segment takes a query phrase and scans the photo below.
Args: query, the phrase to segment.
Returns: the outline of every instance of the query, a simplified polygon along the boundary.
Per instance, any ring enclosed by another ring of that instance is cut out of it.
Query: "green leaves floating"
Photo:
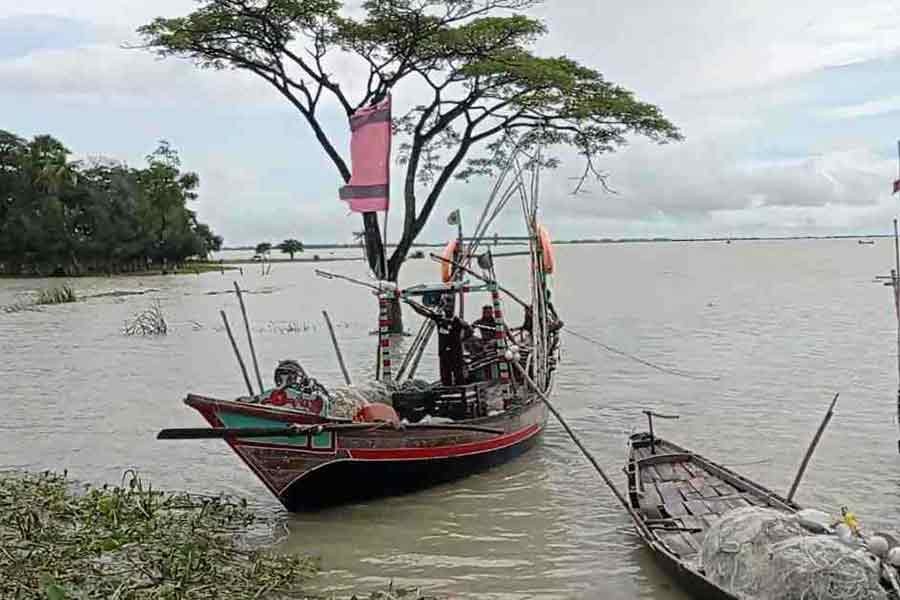
[[[79,489],[63,475],[2,473],[0,477],[0,588],[0,598],[52,600],[98,598],[157,600],[224,598],[234,599],[304,597],[299,590],[317,570],[311,559],[246,548],[240,538],[257,520],[244,504],[221,498],[157,492],[129,472],[123,486]]]

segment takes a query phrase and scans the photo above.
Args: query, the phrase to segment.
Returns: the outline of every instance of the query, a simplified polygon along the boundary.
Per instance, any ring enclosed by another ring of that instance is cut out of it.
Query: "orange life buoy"
[[[551,274],[555,271],[555,261],[553,245],[550,235],[546,228],[542,225],[538,224],[537,228],[542,251],[544,273]]]
[[[446,283],[451,281],[452,265],[449,261],[455,260],[455,255],[459,241],[457,238],[453,238],[446,246],[442,253],[441,270],[441,275],[442,281]]]

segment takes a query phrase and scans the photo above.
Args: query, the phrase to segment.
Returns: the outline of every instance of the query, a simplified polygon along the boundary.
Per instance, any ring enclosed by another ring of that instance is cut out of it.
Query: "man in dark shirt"
[[[482,316],[477,320],[472,323],[472,327],[477,330],[480,336],[483,341],[494,339],[497,325],[495,318],[494,319],[493,307],[489,305],[485,305],[482,309]]]
[[[420,314],[435,321],[438,332],[438,347],[441,382],[444,386],[461,385],[465,384],[465,374],[463,352],[463,341],[472,335],[472,329],[470,325],[453,313],[452,297],[448,295],[443,298],[441,312],[433,311],[415,303],[410,303],[411,307]]]

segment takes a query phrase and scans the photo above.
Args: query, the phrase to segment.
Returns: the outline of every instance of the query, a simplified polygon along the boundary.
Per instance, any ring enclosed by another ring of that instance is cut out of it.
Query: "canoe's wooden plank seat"
[[[649,525],[661,541],[683,560],[693,560],[698,558],[706,530],[724,513],[732,509],[752,505],[763,506],[767,504],[765,500],[746,490],[739,489],[694,463],[694,457],[691,453],[669,451],[664,443],[656,445],[656,453],[652,454],[649,446],[633,448],[639,474],[636,480],[640,509]]]

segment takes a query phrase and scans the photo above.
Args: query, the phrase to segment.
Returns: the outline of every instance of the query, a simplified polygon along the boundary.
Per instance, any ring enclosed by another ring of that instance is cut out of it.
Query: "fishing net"
[[[773,545],[770,549],[771,558],[759,574],[760,589],[765,591],[760,597],[765,600],[885,600],[888,596],[880,584],[880,569],[878,560],[869,552],[846,545],[835,537],[826,535],[810,535],[791,538]]]
[[[362,400],[372,403],[392,404],[391,395],[393,391],[423,391],[428,389],[433,385],[428,382],[420,379],[411,379],[403,382],[398,388],[394,384],[390,387],[383,382],[375,380],[368,380],[352,386],[337,386],[329,390],[332,397],[332,417],[352,418],[363,405]]]
[[[812,535],[796,516],[765,508],[747,507],[726,512],[707,532],[702,549],[702,566],[709,579],[738,596],[764,600],[882,600],[888,598],[879,583],[878,561],[870,553],[842,542],[833,535]]]
[[[770,545],[805,533],[804,529],[790,516],[775,510],[756,507],[747,507],[728,511],[708,530],[703,543],[701,558],[705,573],[713,582],[739,595],[757,597],[761,584],[760,575],[768,563]]]

